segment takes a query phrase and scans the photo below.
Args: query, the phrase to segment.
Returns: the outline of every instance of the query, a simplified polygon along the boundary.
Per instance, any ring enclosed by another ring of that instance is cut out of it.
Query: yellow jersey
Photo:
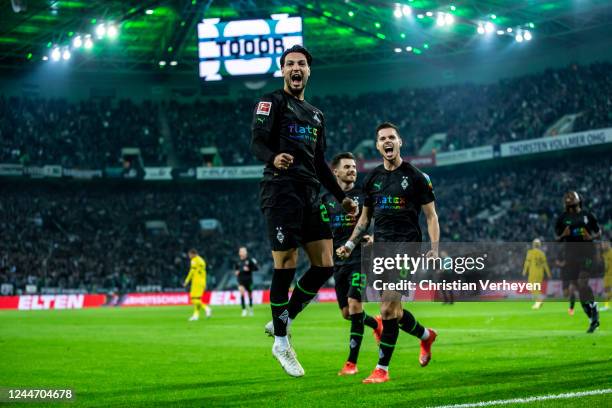
[[[533,248],[528,250],[525,261],[523,271],[523,275],[528,275],[528,280],[532,283],[542,282],[544,278],[544,273],[549,278],[551,278],[551,274],[549,266],[547,261],[546,256],[542,250],[538,248]]]
[[[185,285],[191,282],[191,289],[193,292],[196,287],[198,291],[201,288],[202,292],[206,284],[206,263],[204,259],[198,255],[191,259],[190,265],[190,269],[188,275],[185,280]]]

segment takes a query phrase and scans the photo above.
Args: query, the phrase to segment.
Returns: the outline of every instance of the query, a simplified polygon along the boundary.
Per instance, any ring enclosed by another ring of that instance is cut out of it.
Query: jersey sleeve
[[[191,282],[194,276],[194,274],[196,270],[197,269],[195,264],[194,259],[191,259],[190,264],[190,268],[184,284],[186,285],[190,282]]]
[[[419,172],[417,176],[415,191],[416,189],[416,198],[417,202],[421,205],[425,205],[434,201],[435,199],[432,182],[427,174],[423,172]]]
[[[256,259],[255,258],[251,258],[250,261],[250,268],[251,272],[253,272],[259,270],[259,267]]]
[[[265,163],[272,163],[276,154],[274,147],[273,135],[275,126],[275,122],[278,118],[282,102],[278,98],[274,98],[273,94],[263,95],[254,107],[251,129],[252,134],[251,141],[251,151],[257,159]]]
[[[527,274],[529,270],[531,265],[532,251],[528,249],[524,264],[523,271],[523,275],[525,275]]]

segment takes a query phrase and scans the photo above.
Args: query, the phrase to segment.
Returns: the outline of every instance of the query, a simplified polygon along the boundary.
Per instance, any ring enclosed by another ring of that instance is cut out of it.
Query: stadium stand
[[[186,251],[191,246],[201,248],[210,265],[211,276],[219,281],[230,269],[239,245],[247,245],[251,254],[262,261],[264,278],[269,270],[269,244],[261,235],[264,226],[257,205],[257,182],[195,184],[163,186],[140,183],[34,183],[5,184],[0,189],[3,198],[0,202],[0,284],[11,283],[16,289],[23,290],[28,283],[43,287],[92,291],[113,290],[136,290],[138,286],[156,285],[166,288],[178,288],[187,268]],[[612,208],[606,204],[612,202],[612,156],[604,154],[576,155],[519,162],[507,161],[500,164],[476,165],[468,171],[457,172],[452,169],[429,169],[435,190],[443,239],[463,242],[485,240],[524,242],[538,236],[545,240],[553,240],[553,221],[562,208],[561,198],[566,190],[575,189],[585,196],[585,205],[600,219],[606,237],[612,233]],[[198,221],[204,218],[214,218],[220,221],[221,229],[206,237],[202,232]],[[164,221],[165,228],[154,230],[146,228],[146,221]]]
[[[363,140],[371,140],[374,126],[385,119],[397,123],[406,139],[405,154],[416,154],[430,135],[437,133],[446,133],[446,139],[437,147],[438,152],[538,137],[565,115],[576,115],[572,131],[588,130],[612,126],[612,63],[597,63],[588,66],[572,65],[563,69],[550,69],[538,74],[502,80],[494,84],[482,85],[469,84],[362,94],[358,96],[329,96],[312,98],[312,103],[325,111],[328,129],[328,148],[330,152],[352,150]],[[249,150],[251,112],[254,101],[246,98],[230,101],[216,101],[181,103],[176,101],[135,103],[125,100],[116,102],[93,100],[77,103],[55,100],[12,98],[0,97],[0,163],[60,164],[66,167],[97,168],[120,163],[122,147],[139,147],[146,165],[168,165],[193,166],[204,165],[199,148],[216,146],[225,165],[256,164]],[[376,156],[371,148],[363,151],[360,158]]]

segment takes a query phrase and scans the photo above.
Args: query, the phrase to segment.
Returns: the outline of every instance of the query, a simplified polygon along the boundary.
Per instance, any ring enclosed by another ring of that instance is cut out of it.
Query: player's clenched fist
[[[353,249],[354,249],[355,245],[352,241],[346,241],[348,242],[344,245],[336,249],[336,254],[340,259],[344,260],[350,257],[351,254]]]
[[[345,197],[342,202],[342,206],[345,211],[351,216],[356,217],[359,213],[359,207],[357,203],[352,199],[348,197]]]
[[[274,159],[274,163],[273,163],[276,168],[280,170],[287,170],[289,167],[293,162],[293,156],[287,153],[279,153]]]

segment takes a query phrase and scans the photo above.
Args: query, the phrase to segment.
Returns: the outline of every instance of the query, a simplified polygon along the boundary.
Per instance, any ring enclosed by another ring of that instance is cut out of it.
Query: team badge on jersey
[[[359,197],[357,196],[353,196],[352,198],[355,203],[359,206]]]
[[[402,176],[403,179],[401,183],[401,186],[405,191],[409,184],[407,176]]]
[[[258,115],[262,115],[269,116],[272,104],[272,102],[268,102],[262,101],[258,103],[256,114]]]
[[[278,241],[282,244],[284,240],[284,235],[282,231],[282,227],[277,227],[277,233],[276,237]]]
[[[319,117],[319,112],[317,111],[316,110],[313,116],[313,120],[319,125],[321,125],[321,119]]]

